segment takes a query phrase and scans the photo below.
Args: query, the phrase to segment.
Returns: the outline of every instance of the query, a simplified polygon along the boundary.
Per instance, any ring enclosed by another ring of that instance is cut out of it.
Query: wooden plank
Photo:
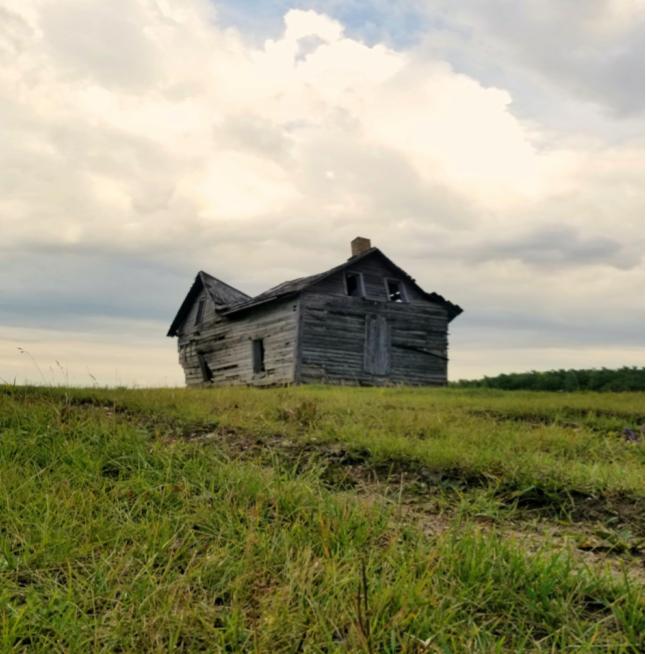
[[[199,356],[203,357],[213,376],[213,385],[232,384],[243,384],[262,385],[291,383],[294,379],[297,314],[294,300],[260,307],[239,317],[206,321],[199,330],[195,330],[177,341],[181,353],[180,362],[183,366],[187,385],[200,385],[204,383],[203,369],[200,364]],[[265,370],[254,374],[252,343],[255,339],[262,339],[265,351]]]
[[[447,382],[447,314],[443,307],[429,303],[422,304],[378,302],[354,297],[325,295],[317,293],[304,293],[301,298],[302,332],[300,340],[300,382],[320,381],[338,383],[385,385],[394,384],[441,385]],[[439,356],[430,356],[427,350]],[[397,344],[408,348],[392,347]]]
[[[365,326],[364,357],[364,371],[371,374],[378,375],[387,375],[390,369],[391,351],[391,332],[390,327],[384,315],[372,315],[366,315]]]

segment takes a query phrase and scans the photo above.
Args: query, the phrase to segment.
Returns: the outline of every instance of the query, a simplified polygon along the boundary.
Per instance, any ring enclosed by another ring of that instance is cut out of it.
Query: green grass
[[[252,389],[120,391],[72,390],[64,392],[69,401],[113,404],[116,409],[148,417],[162,430],[179,426],[184,434],[219,428],[239,429],[262,438],[275,434],[320,443],[340,442],[369,450],[374,461],[414,461],[436,471],[458,472],[463,476],[483,475],[522,487],[532,485],[577,492],[597,492],[642,495],[643,483],[642,448],[628,447],[621,434],[623,427],[638,429],[643,423],[644,394],[630,394],[509,392],[485,390],[303,388],[264,390]],[[54,397],[62,397],[62,391],[50,390]]]
[[[550,394],[448,389],[429,390],[332,388],[165,390],[44,389],[0,386],[0,647],[1,651],[106,652],[628,652],[642,652],[644,615],[643,585],[631,571],[642,512],[643,445],[624,441],[621,429],[643,424],[642,394]],[[595,544],[612,543],[615,558],[586,558],[576,545],[595,536]],[[564,535],[564,542],[546,537],[537,525]],[[427,528],[441,514],[442,529]]]

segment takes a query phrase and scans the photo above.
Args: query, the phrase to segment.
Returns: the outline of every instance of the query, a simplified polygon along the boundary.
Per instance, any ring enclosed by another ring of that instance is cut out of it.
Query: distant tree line
[[[477,380],[461,380],[451,383],[450,386],[492,388],[508,390],[567,391],[644,391],[645,385],[645,367],[623,367],[618,369],[564,369],[541,372],[537,371],[518,373],[501,374],[491,377],[486,376]]]

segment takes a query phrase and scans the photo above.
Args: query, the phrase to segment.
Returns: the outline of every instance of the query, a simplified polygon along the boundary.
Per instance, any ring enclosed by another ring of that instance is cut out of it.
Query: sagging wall
[[[210,383],[216,385],[238,385],[245,384],[261,386],[290,383],[294,381],[298,307],[298,301],[294,299],[251,310],[245,314],[228,318],[210,312],[204,322],[194,327],[195,307],[191,311],[179,333],[178,342],[179,358],[184,370],[187,387]],[[263,339],[265,371],[253,372],[253,339]],[[212,376],[211,380],[205,379],[205,371]],[[208,367],[208,372],[204,367],[205,362]]]
[[[447,381],[447,313],[445,307],[426,301],[413,301],[405,303],[378,301],[365,298],[311,292],[301,295],[301,319],[296,382],[323,382],[368,385],[445,385]]]

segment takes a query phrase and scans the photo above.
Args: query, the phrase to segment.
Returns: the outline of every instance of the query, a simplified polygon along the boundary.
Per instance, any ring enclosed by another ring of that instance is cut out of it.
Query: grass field
[[[531,393],[468,389],[379,389],[308,387],[284,389],[116,390],[0,386],[0,651],[51,652],[413,652],[642,652],[644,635],[643,394]],[[625,428],[638,434],[638,443],[625,439]]]

